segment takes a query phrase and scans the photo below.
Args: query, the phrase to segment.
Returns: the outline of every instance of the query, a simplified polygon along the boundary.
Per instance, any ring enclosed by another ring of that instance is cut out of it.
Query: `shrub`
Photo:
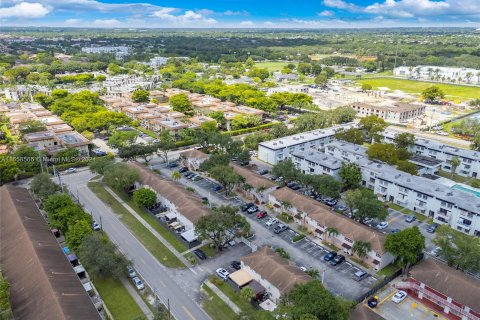
[[[292,242],[297,242],[303,239],[304,237],[305,239],[305,234],[298,234],[298,235],[292,238]]]
[[[277,253],[282,257],[286,259],[290,259],[290,255],[282,248],[278,248],[274,251]]]

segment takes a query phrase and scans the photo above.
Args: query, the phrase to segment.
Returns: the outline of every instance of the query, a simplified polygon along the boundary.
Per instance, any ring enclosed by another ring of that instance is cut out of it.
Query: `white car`
[[[389,226],[388,222],[384,221],[377,225],[377,229],[381,230],[385,229]]]
[[[439,247],[434,248],[431,252],[431,256],[432,255],[436,257],[438,257],[439,256],[441,252],[441,248]]]
[[[401,302],[407,297],[407,293],[404,291],[397,291],[393,297],[392,296],[392,301],[396,303],[400,303]]]
[[[127,267],[128,276],[133,279],[133,278],[137,277],[137,276],[136,272],[133,267],[129,266],[130,267]]]
[[[100,224],[99,224],[95,221],[94,220],[92,224],[92,228],[94,231],[98,231],[102,229],[101,228]]]
[[[275,218],[269,218],[271,219],[267,220],[266,224],[267,226],[271,226],[277,223],[279,221]]]
[[[65,170],[65,173],[73,173],[77,172],[77,169],[75,168],[69,168]]]
[[[134,277],[132,280],[135,285],[138,291],[139,290],[143,290],[145,288],[143,283],[138,277]]]
[[[230,273],[226,270],[222,268],[218,268],[216,271],[216,274],[221,278],[225,280],[228,278],[229,274]]]

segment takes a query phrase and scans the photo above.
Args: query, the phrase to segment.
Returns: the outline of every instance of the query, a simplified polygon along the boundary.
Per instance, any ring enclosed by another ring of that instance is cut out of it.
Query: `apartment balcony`
[[[427,204],[422,202],[416,201],[415,201],[414,205],[417,207],[425,209],[427,205],[425,205]]]
[[[463,227],[464,228],[470,228],[472,224],[473,223],[469,220],[462,219],[458,219],[456,222],[456,224]]]
[[[395,201],[397,204],[401,205],[405,206],[404,205],[408,204],[408,198],[397,198]]]

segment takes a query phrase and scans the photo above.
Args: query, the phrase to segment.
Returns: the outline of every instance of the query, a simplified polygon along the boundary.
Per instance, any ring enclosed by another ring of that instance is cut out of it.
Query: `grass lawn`
[[[144,219],[148,223],[180,253],[188,250],[187,246],[177,238],[164,226],[157,221],[157,219],[147,212],[146,212],[141,208],[131,199],[124,193],[119,192],[115,190],[113,191],[126,203]]]
[[[259,62],[255,63],[255,67],[260,68],[264,68],[268,69],[269,72],[276,71],[280,71],[282,70],[284,66],[288,65],[290,62],[273,61],[269,61],[267,62]],[[291,62],[291,63],[296,64],[295,62]]]
[[[215,281],[215,284],[225,295],[229,297],[231,301],[237,305],[242,311],[247,311],[256,310],[250,303],[241,297],[239,293],[234,290],[228,283],[221,283],[219,286]]]
[[[447,171],[440,170],[438,174],[440,176],[445,178],[450,179],[456,182],[461,183],[472,185],[470,184],[475,183],[480,183],[480,179],[476,179],[472,177],[467,177],[456,174],[453,174],[453,177],[452,174],[449,172],[445,172]]]
[[[377,273],[378,276],[385,276],[385,277],[393,275],[399,268],[399,267],[394,264],[389,264],[389,265],[382,269],[378,272]]]
[[[100,278],[94,280],[94,284],[115,320],[130,320],[144,315],[141,309],[123,285],[118,279],[112,279]]]
[[[211,247],[210,244],[206,244],[200,248],[208,257],[212,257],[214,256],[218,253],[216,249]]]
[[[371,84],[374,88],[383,87],[387,87],[391,90],[401,90],[408,93],[415,93],[420,94],[425,89],[433,85],[438,86],[445,94],[447,98],[455,100],[467,100],[473,98],[480,98],[480,88],[476,87],[446,84],[434,83],[410,80],[389,78],[372,78],[370,79],[364,79],[356,81],[360,84],[367,83]]]
[[[394,203],[388,203],[389,207],[403,214],[408,215],[415,215],[418,221],[428,222],[432,220],[420,213],[415,212],[407,208],[405,208],[401,206]]]
[[[146,228],[134,217],[111,195],[104,189],[100,182],[89,182],[88,187],[105,203],[112,208],[113,211],[118,215],[120,215],[120,219],[135,236],[151,253],[158,261],[167,267],[174,268],[185,268],[185,265]]]
[[[210,317],[214,320],[235,319],[237,316],[230,307],[221,300],[206,284],[202,285],[202,289],[207,293],[208,297],[203,301],[202,306],[204,310],[208,313]]]

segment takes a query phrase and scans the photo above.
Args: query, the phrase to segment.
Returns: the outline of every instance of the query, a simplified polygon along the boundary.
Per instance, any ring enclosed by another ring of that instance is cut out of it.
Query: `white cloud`
[[[256,25],[251,21],[249,20],[247,21],[241,21],[240,24],[241,27],[252,27]]]
[[[325,10],[323,11],[318,13],[318,16],[326,17],[333,16],[335,13],[333,11],[329,10]]]
[[[47,15],[51,11],[48,8],[40,3],[35,3],[21,2],[10,7],[0,8],[0,18],[41,18]]]
[[[360,7],[352,3],[347,2],[342,0],[324,0],[323,3],[324,5],[328,7],[346,10],[351,11],[355,11],[359,10]]]
[[[163,8],[154,12],[152,16],[159,19],[163,21],[170,22],[180,26],[194,26],[199,23],[205,25],[209,25],[217,23],[216,19],[206,17],[205,14],[202,14],[201,11],[196,11],[188,10],[181,14],[174,14],[179,10],[175,8]]]
[[[64,21],[65,24],[70,25],[77,25],[81,23],[82,23],[82,19],[77,19],[71,18],[73,19],[68,19]]]
[[[227,10],[222,13],[222,14],[226,16],[237,16],[235,15],[242,16],[249,16],[249,12],[245,10],[236,11],[228,10]]]
[[[98,19],[93,21],[92,25],[96,27],[107,27],[105,28],[112,27],[116,27],[121,25],[121,23],[119,20],[115,19]]]
[[[417,16],[425,16],[442,14],[447,13],[451,6],[448,2],[444,1],[416,0],[401,0],[397,1],[393,0],[387,0],[382,3],[375,3],[366,7],[364,11],[367,13],[387,15],[387,16],[403,18],[411,18]]]

